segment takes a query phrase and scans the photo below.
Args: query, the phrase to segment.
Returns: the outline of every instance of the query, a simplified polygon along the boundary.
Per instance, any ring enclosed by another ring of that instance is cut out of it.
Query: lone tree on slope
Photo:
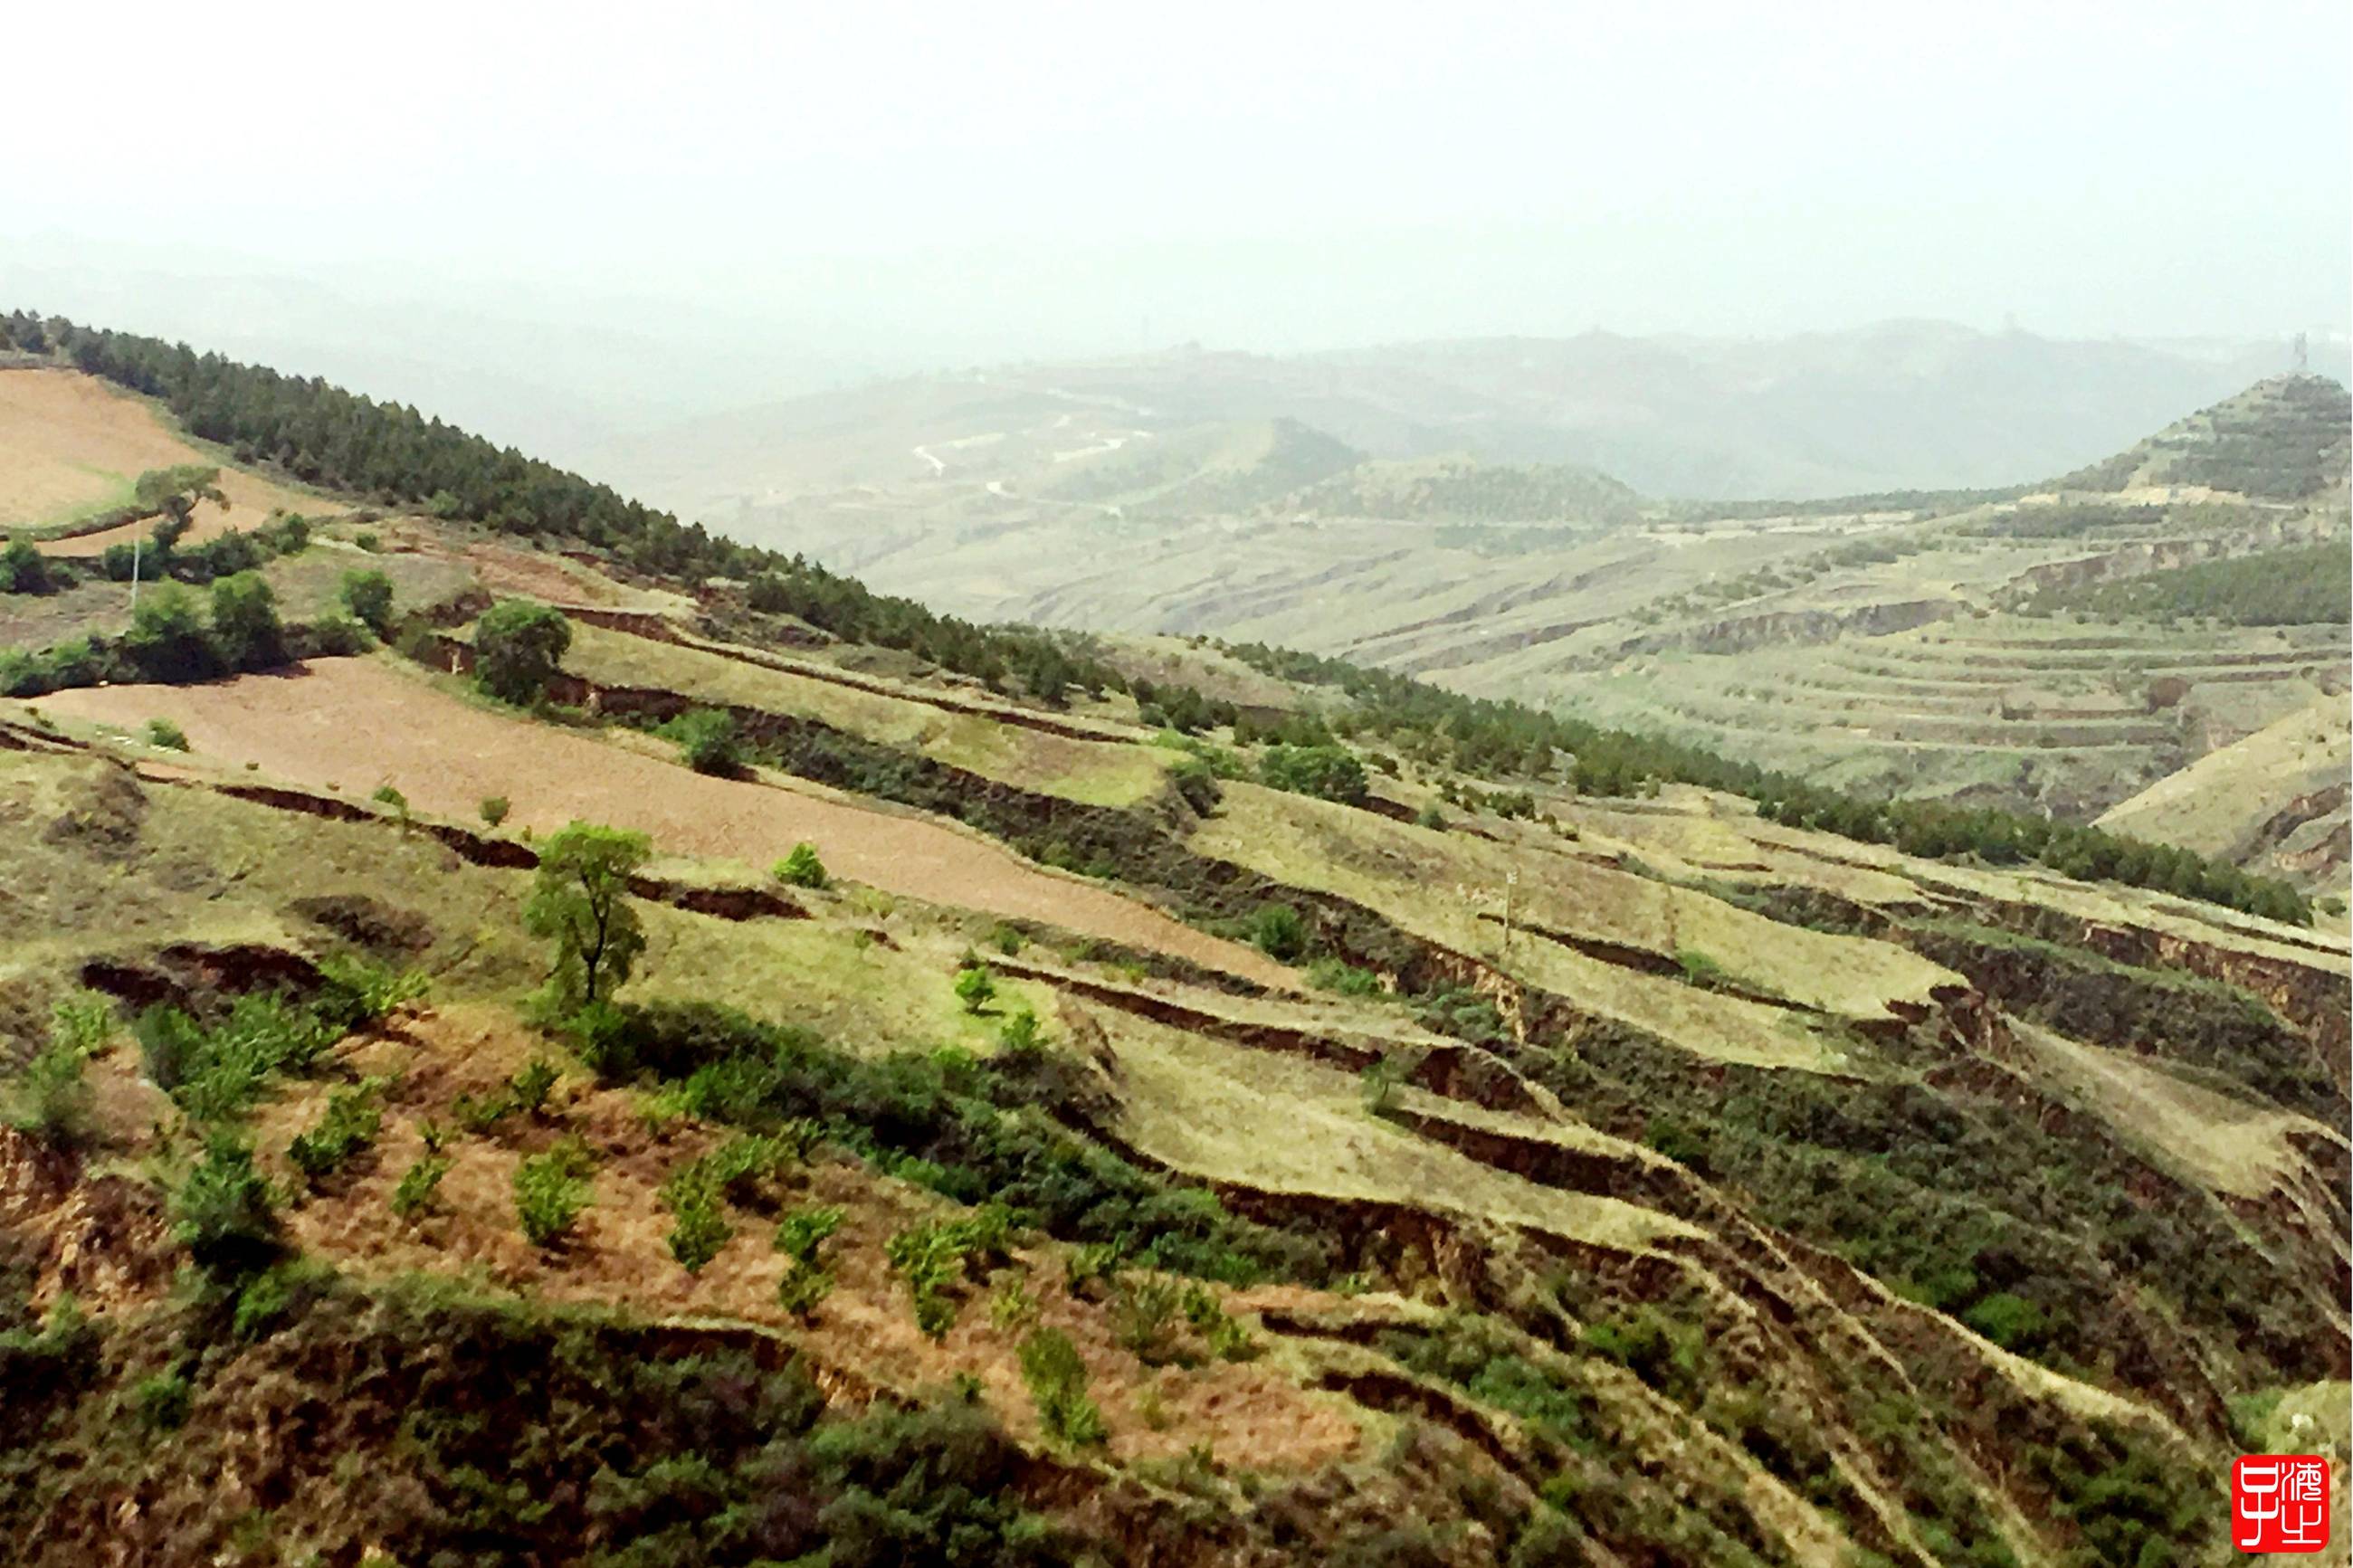
[[[556,956],[543,996],[559,1017],[607,998],[625,983],[646,941],[638,916],[627,899],[629,878],[650,856],[650,840],[639,832],[575,821],[548,838],[542,848],[533,887],[523,910],[525,928],[532,935],[554,939]]]

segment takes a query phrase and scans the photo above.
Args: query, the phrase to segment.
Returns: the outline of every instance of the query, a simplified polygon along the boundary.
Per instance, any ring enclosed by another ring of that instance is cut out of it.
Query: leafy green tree
[[[230,503],[218,484],[219,468],[202,465],[183,465],[143,472],[134,483],[134,502],[142,513],[159,517],[153,534],[159,552],[167,554],[192,526],[195,509],[201,502],[209,501],[227,510]]]
[[[213,641],[222,658],[234,669],[263,668],[284,661],[283,630],[276,607],[274,593],[259,573],[245,572],[216,581],[211,586],[211,618]]]
[[[640,922],[628,898],[628,879],[651,857],[650,841],[643,833],[575,821],[544,841],[532,892],[524,908],[524,924],[532,935],[554,940],[556,950],[547,996],[563,1016],[604,999],[624,984],[646,942]]]
[[[36,595],[48,593],[53,585],[47,563],[29,538],[19,536],[11,540],[0,556],[0,592]]]
[[[339,598],[350,614],[381,637],[389,630],[394,597],[394,587],[390,577],[380,569],[346,571],[341,578]]]
[[[542,699],[572,640],[570,621],[552,606],[528,600],[505,600],[495,605],[480,617],[476,629],[476,678],[485,690],[505,701],[523,706]]]
[[[966,1012],[977,1015],[983,1011],[996,995],[997,986],[993,973],[987,964],[975,963],[959,970],[954,984],[955,992]]]
[[[508,798],[502,795],[494,795],[482,798],[479,805],[479,812],[484,823],[494,829],[501,825],[510,813],[511,807]]]

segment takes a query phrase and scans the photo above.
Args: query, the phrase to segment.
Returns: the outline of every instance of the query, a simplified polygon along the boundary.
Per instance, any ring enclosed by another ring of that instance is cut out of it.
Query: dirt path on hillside
[[[1292,984],[1292,973],[1250,948],[1209,936],[1105,888],[1039,870],[993,843],[931,820],[874,810],[773,784],[717,779],[581,734],[480,709],[373,660],[329,658],[283,673],[189,687],[125,686],[58,692],[41,700],[46,711],[135,730],[154,716],[177,721],[201,756],[319,787],[332,784],[355,801],[390,783],[421,812],[470,820],[482,798],[503,795],[513,804],[510,825],[545,834],[577,817],[645,830],[663,853],[725,858],[765,868],[806,838],[839,876],[934,902],[1051,923],[1077,932],[1169,953],[1272,986]]]

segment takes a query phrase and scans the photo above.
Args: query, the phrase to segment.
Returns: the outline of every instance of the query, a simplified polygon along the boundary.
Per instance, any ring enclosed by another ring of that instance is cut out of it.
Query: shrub
[[[535,1057],[508,1079],[509,1100],[514,1109],[526,1115],[539,1117],[544,1112],[551,1094],[559,1079],[557,1069],[543,1058]]]
[[[429,980],[421,970],[396,970],[365,957],[336,953],[318,965],[323,984],[311,1004],[311,1011],[322,1022],[347,1032],[377,1024],[406,1003],[421,998],[429,989]]]
[[[992,1290],[990,1300],[990,1321],[992,1327],[1000,1331],[1008,1331],[1030,1325],[1038,1316],[1038,1302],[1018,1279],[1007,1278]]]
[[[519,706],[541,701],[570,646],[572,636],[570,622],[554,607],[526,600],[503,600],[486,611],[476,625],[476,681],[491,695]]]
[[[1176,1280],[1156,1272],[1137,1271],[1122,1276],[1114,1287],[1110,1315],[1115,1341],[1148,1365],[1160,1365],[1176,1357],[1176,1328],[1182,1290]]]
[[[680,746],[681,760],[699,773],[727,776],[741,771],[744,752],[733,716],[723,710],[697,709],[681,714],[661,726],[658,732]]]
[[[317,1125],[292,1139],[288,1150],[290,1161],[312,1183],[336,1171],[353,1156],[372,1143],[381,1128],[382,1111],[377,1100],[378,1085],[370,1082],[351,1089],[332,1092]]]
[[[201,624],[194,596],[178,584],[160,583],[142,595],[121,644],[124,656],[142,679],[167,683],[183,683],[208,679],[221,672],[221,655]]]
[[[1306,976],[1311,985],[1348,996],[1364,997],[1380,994],[1382,989],[1378,976],[1369,970],[1355,967],[1339,959],[1327,957],[1317,959],[1307,966]]]
[[[0,593],[45,594],[51,590],[53,584],[48,563],[30,539],[20,535],[11,539],[4,552],[0,550]]]
[[[795,1317],[805,1321],[812,1317],[817,1307],[832,1290],[836,1279],[830,1270],[815,1265],[795,1262],[789,1266],[779,1281],[778,1295],[780,1307]]]
[[[820,1246],[839,1229],[844,1216],[839,1207],[822,1207],[800,1210],[786,1215],[779,1221],[774,1238],[774,1249],[786,1255],[798,1264],[810,1266],[816,1262]]]
[[[1261,906],[1251,918],[1249,928],[1250,940],[1270,956],[1282,963],[1292,963],[1303,954],[1308,944],[1304,923],[1296,910],[1288,905],[1269,903]]]
[[[988,1204],[963,1220],[930,1222],[893,1235],[885,1248],[892,1266],[909,1282],[918,1328],[934,1339],[943,1338],[958,1312],[953,1289],[978,1266],[1003,1259],[1011,1231],[1011,1215],[1001,1205]]]
[[[577,1160],[561,1150],[525,1158],[517,1165],[512,1182],[518,1218],[524,1234],[533,1244],[543,1248],[554,1247],[567,1237],[592,1194],[589,1185],[577,1172]]]
[[[967,1013],[976,1015],[984,1011],[996,994],[997,987],[993,973],[986,963],[974,962],[960,969],[954,982],[954,992]]]
[[[1048,1437],[1057,1444],[1072,1448],[1097,1446],[1106,1442],[1108,1435],[1098,1408],[1087,1394],[1087,1373],[1074,1345],[1066,1334],[1049,1327],[1033,1331],[1021,1342],[1018,1353],[1023,1373]]]
[[[285,656],[283,633],[271,588],[257,572],[245,571],[214,581],[210,592],[210,617],[214,645],[230,669],[258,669],[283,662]]]
[[[12,1084],[0,1096],[0,1121],[58,1147],[78,1147],[90,1141],[97,1133],[96,1096],[83,1075],[86,1051],[65,1038],[54,1038],[33,1056]]]
[[[483,798],[478,807],[480,815],[485,824],[494,829],[500,826],[510,814],[510,802],[503,795],[494,795]]]
[[[170,1195],[169,1209],[176,1239],[188,1247],[199,1264],[225,1271],[237,1271],[265,1260],[276,1251],[278,1235],[272,1191],[255,1168],[251,1145],[227,1132],[216,1131],[206,1139],[203,1157]]]
[[[141,1424],[157,1433],[176,1431],[185,1425],[193,1413],[194,1387],[185,1376],[176,1372],[164,1372],[142,1380],[132,1387],[132,1402]]]
[[[419,1156],[402,1175],[390,1196],[390,1205],[396,1216],[410,1221],[435,1203],[438,1188],[451,1164],[449,1158],[438,1152],[429,1152]]]
[[[1269,786],[1352,805],[1361,805],[1368,796],[1367,780],[1361,762],[1345,747],[1329,745],[1298,746],[1278,744],[1270,747],[1260,758],[1258,771],[1260,782]]]
[[[998,1047],[1000,1052],[1009,1056],[1036,1056],[1043,1050],[1045,1044],[1043,1030],[1034,1011],[1026,1006],[1013,1012],[998,1028]]]
[[[788,885],[801,888],[822,889],[829,884],[829,877],[813,843],[804,841],[796,845],[793,850],[772,868],[772,876]]]
[[[1963,1321],[1982,1336],[2003,1349],[2022,1352],[2030,1350],[2042,1336],[2046,1321],[2042,1310],[2033,1303],[2010,1292],[1997,1292],[1982,1299],[1964,1314]]]
[[[185,732],[172,721],[161,717],[149,720],[145,727],[145,733],[148,743],[158,748],[186,752],[190,750],[190,743]]]
[[[380,569],[345,571],[339,584],[339,601],[353,616],[381,637],[390,628],[395,593],[391,578]]]
[[[1201,1337],[1212,1354],[1224,1361],[1238,1363],[1252,1360],[1260,1353],[1260,1347],[1240,1322],[1226,1312],[1214,1295],[1198,1282],[1187,1285],[1181,1305],[1187,1321]]]
[[[661,1196],[676,1220],[666,1240],[673,1256],[690,1274],[696,1274],[716,1257],[733,1233],[720,1209],[715,1192],[706,1181],[680,1182],[666,1184]]]

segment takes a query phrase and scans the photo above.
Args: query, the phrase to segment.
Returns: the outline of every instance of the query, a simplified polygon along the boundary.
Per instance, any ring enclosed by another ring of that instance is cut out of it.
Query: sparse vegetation
[[[1043,1427],[1051,1441],[1071,1449],[1101,1446],[1108,1436],[1098,1408],[1087,1394],[1088,1379],[1084,1364],[1068,1336],[1057,1330],[1040,1327],[1022,1340],[1019,1354],[1024,1377],[1030,1389]]]

